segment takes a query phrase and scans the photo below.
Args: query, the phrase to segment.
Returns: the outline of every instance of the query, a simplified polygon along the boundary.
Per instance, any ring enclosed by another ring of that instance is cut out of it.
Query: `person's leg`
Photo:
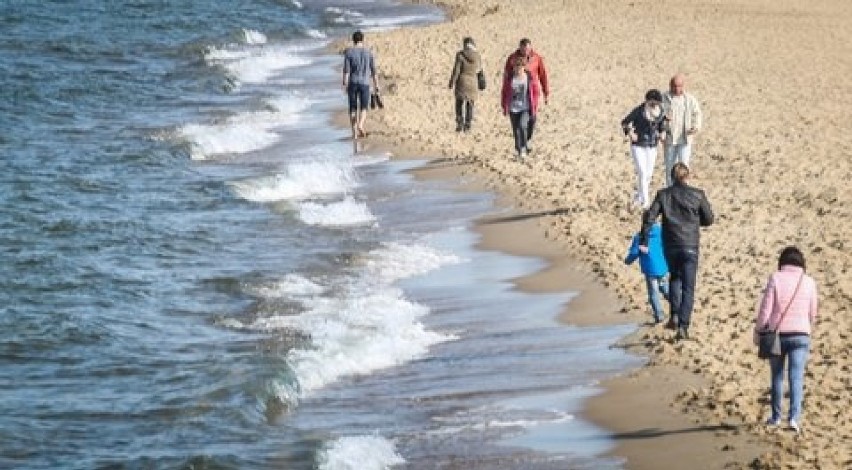
[[[461,132],[463,129],[464,123],[463,110],[464,100],[457,97],[455,100],[456,131],[457,132]]]
[[[509,114],[515,146],[516,152],[519,156],[522,148],[521,145],[523,131],[521,128],[521,113],[510,112]]]
[[[358,84],[360,85],[356,85],[358,93],[359,106],[358,117],[358,123],[357,127],[359,136],[366,137],[367,133],[365,127],[370,101],[370,89],[369,85]]]
[[[646,288],[649,302],[651,306],[655,323],[661,322],[664,316],[658,292],[659,288],[660,278],[653,276],[647,275],[645,276],[646,284]]]
[[[464,129],[464,130],[469,131],[472,125],[474,105],[474,102],[470,100],[466,100],[465,105]]]
[[[358,111],[358,96],[355,84],[349,83],[347,87],[347,93],[351,130],[353,139],[357,139],[358,135],[357,133]]]
[[[781,356],[774,356],[769,358],[770,369],[771,373],[771,386],[770,390],[771,406],[771,415],[768,421],[771,424],[776,424],[780,418],[781,414],[781,403],[783,396],[783,375],[785,358],[786,356],[782,354]]]
[[[801,415],[801,409],[803,397],[804,381],[804,373],[809,353],[810,339],[807,335],[798,335],[790,337],[782,337],[782,352],[787,346],[787,354],[789,357],[789,375],[790,399],[789,420],[799,423]]]
[[[642,147],[635,145],[631,145],[630,150],[634,165],[635,172],[637,180],[633,201],[633,204],[644,205],[644,201],[642,199],[642,191],[643,167],[641,163],[642,155]]]
[[[670,316],[667,327],[674,329],[677,325],[679,319],[682,299],[682,278],[681,263],[678,250],[666,250],[665,254],[670,272],[669,290]]]
[[[678,160],[683,163],[689,167],[691,158],[691,144],[683,144],[678,146]]]
[[[523,111],[520,115],[520,131],[521,137],[520,148],[520,152],[525,155],[527,148],[529,139],[528,132],[529,124],[531,116],[529,111]]]
[[[530,115],[529,118],[527,125],[525,126],[526,130],[526,139],[528,143],[532,138],[534,131],[537,118],[538,117],[534,116]]]
[[[643,208],[646,209],[650,206],[651,202],[650,191],[656,157],[656,147],[645,147],[642,158],[643,170],[642,180],[643,202]]]
[[[677,150],[677,145],[664,144],[664,159],[665,169],[666,185],[667,187],[671,186],[673,182],[671,176],[671,172],[672,168],[676,162]]]
[[[659,291],[667,302],[669,299],[669,284],[668,280],[666,276],[662,276],[658,278]]]
[[[697,249],[683,249],[681,256],[681,299],[679,324],[687,332],[690,325],[694,301],[699,255]]]

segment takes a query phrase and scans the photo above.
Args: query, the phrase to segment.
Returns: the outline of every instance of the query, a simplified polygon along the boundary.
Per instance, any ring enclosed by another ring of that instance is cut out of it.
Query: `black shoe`
[[[470,124],[466,124],[465,126],[464,124],[463,131],[465,132],[469,132],[471,130],[471,126]]]
[[[676,334],[675,338],[677,341],[684,340],[688,340],[689,338],[688,332],[686,328],[684,327],[679,327]]]
[[[669,319],[665,326],[666,329],[670,329],[673,330],[677,329],[677,324],[674,318],[675,317],[673,317]]]
[[[464,128],[462,124],[457,124],[455,131],[458,132],[462,132]]]

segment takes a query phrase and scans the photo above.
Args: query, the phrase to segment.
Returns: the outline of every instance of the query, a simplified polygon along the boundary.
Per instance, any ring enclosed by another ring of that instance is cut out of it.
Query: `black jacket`
[[[638,137],[638,141],[631,144],[634,145],[648,147],[655,147],[658,143],[660,135],[666,128],[665,113],[661,112],[659,116],[653,121],[647,118],[644,111],[645,105],[641,104],[629,113],[621,122],[622,129],[625,135],[629,135],[631,125]]]
[[[671,186],[657,192],[655,199],[648,210],[644,213],[643,218],[640,244],[647,246],[648,232],[658,216],[662,215],[662,232],[664,249],[677,248],[698,248],[700,240],[700,226],[709,226],[713,223],[714,217],[710,204],[702,190],[682,183],[676,183]]]

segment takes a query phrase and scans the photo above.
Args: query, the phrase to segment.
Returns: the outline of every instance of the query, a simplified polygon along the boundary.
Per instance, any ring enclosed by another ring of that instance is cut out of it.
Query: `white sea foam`
[[[267,37],[262,33],[258,31],[249,29],[242,29],[243,34],[245,43],[251,45],[258,45],[267,43]]]
[[[263,45],[259,46],[249,46],[217,48],[211,48],[205,55],[205,59],[209,65],[218,65],[224,67],[232,77],[239,83],[246,83],[255,84],[267,82],[270,78],[285,69],[310,64],[310,60],[306,57],[297,54],[295,48],[279,45]]]
[[[358,225],[364,225],[373,223],[376,219],[367,206],[366,203],[357,201],[350,197],[348,197],[341,201],[326,204],[314,202],[305,202],[299,205],[298,218],[308,225],[317,225],[335,227],[340,227]]]
[[[426,329],[417,319],[428,313],[428,308],[406,300],[399,289],[388,287],[371,293],[358,292],[339,298],[318,298],[304,302],[308,310],[298,315],[281,315],[256,319],[248,328],[263,331],[293,329],[311,334],[312,342],[311,349],[297,349],[290,352],[287,359],[298,380],[298,386],[301,394],[309,393],[337,380],[342,376],[362,374],[404,363],[425,354],[429,346],[451,338]]]
[[[269,147],[279,141],[281,137],[275,130],[281,127],[296,124],[302,120],[301,112],[309,108],[313,101],[297,94],[279,95],[267,103],[267,110],[245,112],[214,123],[192,123],[184,126],[178,130],[179,136],[189,142],[191,159],[203,160],[216,155],[245,153]]]
[[[319,196],[342,194],[356,186],[356,177],[351,164],[329,160],[291,164],[285,173],[275,175],[249,179],[228,184],[238,196],[249,201],[260,202],[270,202],[288,200],[293,200],[297,201]]]
[[[256,318],[249,324],[228,324],[232,327],[257,331],[297,330],[305,333],[311,337],[311,347],[291,350],[286,360],[297,378],[298,384],[282,381],[274,385],[280,399],[290,402],[339,379],[344,376],[364,374],[380,369],[402,364],[425,355],[429,347],[440,342],[455,339],[452,335],[429,331],[419,320],[429,312],[427,307],[405,299],[402,290],[391,284],[397,280],[436,269],[442,265],[458,261],[457,257],[418,245],[408,246],[391,244],[368,254],[347,285],[332,296],[327,294],[299,297],[305,311],[297,315],[283,314]]]
[[[326,39],[327,35],[323,32],[319,30],[315,29],[307,29],[306,31],[305,29],[305,34],[309,37],[316,39]]]
[[[405,460],[397,453],[392,442],[380,436],[348,436],[339,438],[328,445],[318,456],[317,465],[320,470],[386,470],[393,466],[404,464]]]
[[[280,298],[293,297],[312,296],[319,295],[325,292],[326,288],[298,274],[291,273],[278,280],[250,286],[246,288],[247,292],[254,295],[267,298]]]
[[[391,242],[386,243],[383,247],[372,252],[366,263],[365,269],[367,273],[367,278],[380,281],[388,284],[403,279],[426,273],[445,265],[461,263],[462,259],[456,255],[443,252],[427,246],[415,244],[411,245]]]

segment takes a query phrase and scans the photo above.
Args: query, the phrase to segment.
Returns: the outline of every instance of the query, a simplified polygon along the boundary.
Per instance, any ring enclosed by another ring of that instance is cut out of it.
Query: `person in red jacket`
[[[549,89],[547,71],[545,66],[543,57],[533,50],[531,42],[527,37],[520,40],[518,49],[508,56],[504,69],[504,87],[506,86],[506,82],[511,80],[514,70],[516,59],[523,58],[526,64],[526,70],[539,85],[544,97],[544,103],[548,105]],[[531,115],[527,130],[527,140],[532,138],[536,121],[535,116]]]
[[[539,98],[541,93],[539,81],[534,79],[526,69],[526,63],[524,57],[516,57],[513,71],[508,80],[504,80],[501,92],[501,104],[504,116],[509,115],[518,158],[522,160],[526,157],[529,151],[528,144],[528,133],[529,123],[536,117]]]

